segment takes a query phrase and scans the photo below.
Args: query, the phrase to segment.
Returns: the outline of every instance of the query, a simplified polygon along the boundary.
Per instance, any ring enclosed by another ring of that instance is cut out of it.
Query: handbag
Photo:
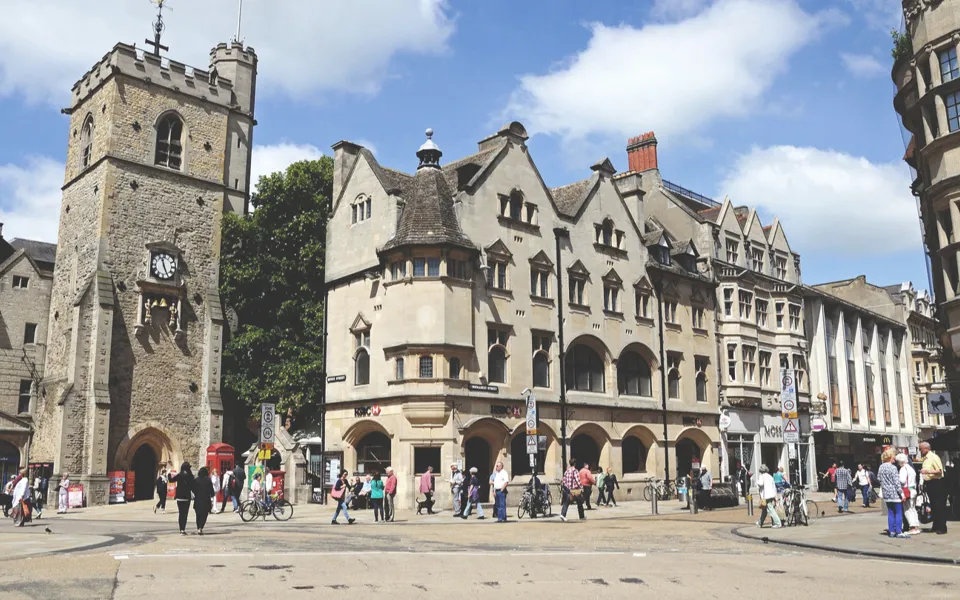
[[[569,494],[572,499],[576,499],[581,497],[583,493],[583,492],[582,488],[578,488],[574,489],[569,489]]]
[[[911,494],[910,489],[911,488],[905,487],[902,488],[903,500],[907,500],[911,498]]]
[[[340,500],[343,497],[345,489],[346,488],[342,487],[338,490],[335,486],[334,488],[330,494],[332,498]]]
[[[761,497],[760,503],[760,507],[763,508],[767,506],[767,500],[762,498]]]

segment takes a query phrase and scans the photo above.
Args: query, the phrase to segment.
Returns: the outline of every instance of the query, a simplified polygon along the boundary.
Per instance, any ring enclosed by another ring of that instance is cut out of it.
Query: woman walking
[[[904,492],[903,507],[904,516],[910,528],[908,535],[920,534],[919,520],[916,508],[917,486],[917,475],[915,470],[910,463],[909,457],[903,453],[896,456],[896,462],[899,466],[899,472],[900,484]]]
[[[65,514],[68,510],[69,501],[68,490],[70,484],[69,473],[64,473],[57,487],[58,497],[58,507],[57,514]]]
[[[469,471],[470,474],[468,486],[468,499],[461,517],[464,521],[468,518],[471,511],[474,506],[477,508],[478,520],[482,520],[485,518],[480,500],[480,480],[478,476],[478,469],[472,466]]]
[[[572,457],[569,461],[569,466],[562,479],[562,499],[560,519],[565,522],[567,521],[566,514],[571,501],[576,502],[580,521],[585,519],[583,499],[583,487],[580,479],[580,475],[576,467],[576,459]]]
[[[903,533],[902,529],[903,513],[903,488],[900,483],[900,475],[893,463],[896,455],[894,450],[886,450],[881,456],[881,464],[877,474],[880,481],[882,499],[887,508],[888,528],[888,535],[892,538],[909,538],[910,536]]]
[[[217,469],[211,469],[209,477],[211,484],[212,491],[211,498],[211,513],[215,513],[219,512],[217,506],[216,495],[221,491],[221,484],[219,475]]]
[[[348,472],[344,470],[340,473],[340,477],[334,486],[331,496],[337,501],[337,509],[330,524],[339,525],[337,519],[342,511],[347,520],[348,524],[355,524],[355,519],[350,517],[348,510],[347,504],[350,494],[350,483],[348,479]]]
[[[615,508],[617,505],[614,495],[614,488],[619,489],[618,479],[614,473],[612,467],[608,467],[606,471],[606,475],[604,479],[604,485],[606,488],[606,504],[608,507],[612,503]]]
[[[157,504],[155,505],[154,512],[155,514],[159,509],[162,514],[165,513],[165,506],[168,492],[167,491],[168,478],[166,469],[164,468],[159,473],[155,483],[158,500]]]
[[[371,481],[370,494],[370,498],[375,518],[375,522],[386,522],[383,504],[384,502],[384,494],[385,486],[382,480],[379,472],[375,472]]]
[[[760,475],[758,479],[758,491],[761,498],[761,507],[762,509],[760,519],[757,523],[758,527],[762,528],[767,515],[770,515],[773,529],[781,528],[782,525],[776,510],[775,504],[777,496],[777,491],[776,484],[766,465],[761,465],[760,470]]]
[[[194,508],[196,517],[197,535],[203,535],[203,530],[214,503],[213,478],[208,472],[206,467],[201,467],[198,472],[194,485]]]
[[[596,503],[598,507],[602,505],[610,506],[607,501],[605,483],[606,474],[602,467],[598,467],[599,469],[596,479],[596,486],[598,494]]]
[[[23,527],[25,523],[29,520],[29,513],[30,509],[29,502],[29,481],[27,477],[27,468],[20,469],[18,477],[13,480],[12,503],[13,522],[15,526]]]
[[[189,462],[185,462],[180,466],[180,471],[169,478],[169,481],[176,483],[176,491],[175,495],[177,503],[179,515],[178,521],[180,534],[186,535],[185,529],[188,518],[192,493],[194,488],[195,479],[190,466]]]

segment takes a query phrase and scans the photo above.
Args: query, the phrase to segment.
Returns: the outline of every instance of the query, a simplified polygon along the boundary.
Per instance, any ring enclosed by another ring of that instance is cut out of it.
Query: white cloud
[[[669,19],[681,17],[686,17],[697,13],[706,5],[708,0],[655,0],[651,12],[653,16],[658,18]]]
[[[846,69],[856,77],[867,78],[889,73],[889,68],[880,63],[874,56],[867,54],[859,54],[841,53],[840,56]]]
[[[814,38],[822,27],[836,23],[836,14],[811,15],[800,9],[794,0],[719,0],[696,16],[676,23],[646,25],[639,29],[626,25],[612,26],[596,23],[591,25],[592,37],[586,48],[568,60],[562,67],[548,74],[523,76],[506,109],[508,115],[525,120],[534,132],[557,134],[577,140],[591,134],[630,136],[653,128],[661,136],[696,133],[713,120],[743,116],[755,111],[777,75],[785,71],[789,57]]]
[[[254,146],[251,162],[251,186],[255,190],[261,176],[267,175],[284,170],[291,164],[301,160],[313,160],[318,159],[324,155],[320,149],[312,145],[306,144],[281,143],[273,145]]]
[[[446,0],[285,0],[281,1],[249,0],[244,3],[243,38],[258,51],[261,91],[277,88],[296,97],[307,97],[313,92],[331,90],[373,93],[388,73],[391,60],[397,53],[433,53],[443,51],[454,29]],[[145,36],[151,38],[155,7],[144,0],[14,0],[16,8],[7,7],[0,22],[0,96],[19,92],[34,101],[67,102],[70,87],[119,40],[142,47]],[[163,38],[173,59],[206,69],[210,49],[219,42],[228,41],[235,33],[236,0],[205,0],[172,3],[173,10],[165,11],[166,31]]]
[[[61,186],[63,181],[64,165],[48,157],[27,157],[22,165],[10,164],[0,165],[0,220],[3,224],[3,235],[8,240],[16,238],[32,239],[55,243],[57,238],[61,200]]]
[[[851,5],[855,13],[860,14],[871,28],[887,33],[892,29],[898,29],[902,19],[902,8],[900,0],[846,0],[847,4]]]
[[[756,206],[762,213],[779,216],[793,249],[803,254],[841,253],[854,256],[885,255],[904,250],[919,250],[921,245],[916,204],[910,192],[908,170],[902,163],[873,163],[864,158],[836,151],[794,146],[775,146],[767,148],[756,148],[739,158],[734,168],[722,183],[721,189],[737,205]]]

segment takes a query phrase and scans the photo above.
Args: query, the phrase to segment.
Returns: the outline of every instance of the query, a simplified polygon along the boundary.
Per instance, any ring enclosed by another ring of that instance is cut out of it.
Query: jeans
[[[592,510],[591,501],[591,496],[593,488],[592,486],[582,486],[583,494],[583,502],[584,500],[586,510]]]
[[[385,498],[385,520],[394,521],[395,515],[395,494],[386,494],[384,500]]]
[[[506,505],[506,491],[495,491],[495,511],[497,520],[502,522],[507,520]]]
[[[837,489],[837,502],[838,508],[846,512],[849,508],[849,502],[848,491],[845,489]]]
[[[888,522],[888,531],[890,535],[902,534],[902,530],[903,508],[901,502],[888,502],[886,503],[888,510],[887,516]]]
[[[371,498],[372,507],[375,519],[375,522],[382,519],[382,520],[386,521],[383,505],[383,498]]]
[[[775,508],[775,499],[768,499],[762,507],[760,519],[758,523],[761,528],[765,521],[767,515],[771,516],[771,520],[774,527],[778,527],[781,526],[781,522]]]
[[[467,504],[466,508],[463,513],[462,518],[466,519],[469,515],[473,506],[476,506],[478,515],[478,517],[483,518],[484,514],[482,508],[482,506],[479,501],[474,502],[470,500]]]
[[[871,487],[869,484],[861,486],[862,497],[863,501],[863,507],[869,507],[870,502],[869,497]]]
[[[337,499],[337,508],[332,520],[334,522],[336,521],[342,510],[342,512],[345,517],[349,521],[351,518],[349,514],[347,504],[345,498]]]
[[[571,502],[576,502],[579,516],[582,521],[585,517],[584,510],[583,495],[573,498],[571,497],[569,489],[563,487],[562,495],[561,516],[565,518],[567,513],[568,508]]]

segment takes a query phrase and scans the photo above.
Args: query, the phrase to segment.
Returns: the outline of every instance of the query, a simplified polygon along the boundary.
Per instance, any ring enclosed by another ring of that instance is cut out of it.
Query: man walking
[[[395,517],[395,498],[397,491],[397,479],[391,466],[385,468],[387,475],[384,489],[386,510],[384,518],[387,521],[393,522]]]
[[[580,476],[576,468],[576,460],[572,457],[569,462],[569,467],[565,472],[562,479],[562,502],[560,519],[565,522],[567,521],[566,515],[569,505],[572,501],[576,502],[580,520],[585,520],[583,501],[582,486]]]
[[[853,484],[850,471],[845,467],[842,460],[835,472],[835,478],[836,482],[838,513],[849,512],[849,503],[848,490]]]
[[[831,490],[834,494],[834,500],[838,501],[837,495],[836,476],[837,467],[837,463],[832,463],[831,467],[823,475],[822,480],[829,480],[830,484]]]
[[[463,508],[461,502],[461,492],[464,482],[464,478],[456,463],[450,463],[451,475],[448,481],[450,485],[451,493],[453,500],[454,517],[461,517]]]
[[[945,485],[943,464],[938,455],[933,452],[928,442],[921,442],[920,450],[923,461],[920,473],[923,480],[923,487],[930,499],[932,522],[932,532],[942,535],[947,533],[946,516],[946,502],[947,490]]]
[[[591,495],[593,487],[596,482],[594,477],[589,468],[589,465],[585,463],[579,473],[580,482],[582,489],[583,499],[585,503],[585,510],[593,510],[591,503]]]
[[[428,514],[435,514],[433,510],[434,480],[432,466],[428,466],[427,471],[421,476],[420,487],[420,492],[424,494],[425,498],[424,502],[427,508]]]
[[[705,510],[709,509],[712,486],[712,474],[707,467],[702,467],[700,475],[700,491],[698,499],[700,509]]]
[[[234,470],[232,494],[234,507],[234,512],[238,512],[239,508],[241,495],[244,487],[245,479],[244,471],[242,465],[239,464],[235,466]]]
[[[854,475],[854,479],[855,485],[862,491],[862,508],[869,508],[869,494],[871,487],[871,482],[870,475],[863,464],[859,464],[857,472]]]
[[[495,489],[495,511],[498,523],[502,523],[507,521],[506,505],[507,489],[509,482],[509,476],[502,462],[498,461],[495,466],[494,491]]]

